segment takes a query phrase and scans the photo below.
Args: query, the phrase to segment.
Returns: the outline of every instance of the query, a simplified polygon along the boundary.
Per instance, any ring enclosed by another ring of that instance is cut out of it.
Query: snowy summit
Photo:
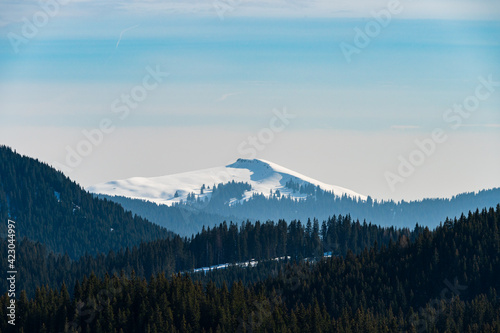
[[[198,198],[203,199],[211,197],[213,185],[226,184],[233,181],[251,184],[251,189],[245,192],[242,200],[248,200],[255,194],[262,194],[267,196],[278,191],[282,195],[298,199],[305,198],[307,194],[296,192],[286,184],[310,185],[318,186],[325,191],[331,191],[338,196],[344,195],[366,201],[366,197],[348,189],[342,187],[326,184],[271,162],[260,159],[239,159],[235,162],[223,167],[218,167],[158,177],[145,178],[141,177],[135,177],[123,180],[112,181],[88,187],[87,190],[93,193],[115,196],[121,196],[149,201],[170,206],[175,203],[186,202],[189,194],[193,194]]]

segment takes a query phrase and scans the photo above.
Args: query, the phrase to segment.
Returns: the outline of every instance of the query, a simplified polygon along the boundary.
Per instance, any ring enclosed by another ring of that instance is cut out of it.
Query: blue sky
[[[500,81],[500,6],[494,1],[401,1],[402,10],[347,62],[340,46],[343,42],[355,46],[356,29],[361,29],[374,20],[372,12],[385,10],[388,2],[266,1],[247,2],[89,1],[62,4],[33,37],[18,45],[18,53],[11,45],[12,35],[22,36],[23,25],[44,10],[37,2],[3,2],[0,8],[0,142],[48,162],[64,162],[67,146],[74,147],[82,140],[82,130],[97,128],[102,119],[111,118],[117,130],[106,137],[69,176],[86,185],[116,178],[159,175],[225,164],[239,156],[238,144],[268,125],[275,109],[287,108],[296,118],[257,155],[318,179],[379,198],[410,199],[432,196],[447,196],[460,192],[500,186],[500,158],[487,152],[500,146],[500,88],[489,96],[460,128],[452,129],[443,120],[444,111],[474,93],[481,76]],[[384,178],[384,172],[397,169],[399,155],[409,154],[414,148],[413,139],[427,137],[436,127],[444,127],[451,138],[408,179],[393,192]],[[112,102],[142,82],[149,66],[170,73],[124,120],[117,119],[111,108]],[[484,159],[486,166],[457,165],[467,157]],[[212,5],[232,4],[221,19]],[[451,167],[457,168],[449,178],[440,176]],[[143,163],[122,163],[140,158]]]

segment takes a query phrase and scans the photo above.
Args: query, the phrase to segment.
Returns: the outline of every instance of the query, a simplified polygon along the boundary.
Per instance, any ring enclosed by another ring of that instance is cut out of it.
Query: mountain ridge
[[[260,159],[239,159],[235,162],[223,167],[216,167],[156,177],[134,177],[126,179],[106,182],[87,187],[88,192],[113,196],[120,196],[148,201],[170,206],[188,200],[188,195],[193,194],[202,200],[209,199],[213,190],[210,186],[221,184],[226,184],[233,181],[250,184],[252,188],[245,192],[240,202],[247,201],[255,194],[261,194],[268,197],[273,193],[279,192],[282,196],[289,196],[295,199],[304,199],[308,195],[304,193],[299,193],[289,185],[301,186],[312,185],[320,188],[324,191],[329,191],[340,197],[345,196],[366,201],[367,197],[349,189],[342,187],[328,184],[304,175],[272,162]]]
[[[78,184],[50,166],[36,159],[21,155],[7,146],[0,145],[0,220],[5,221],[9,218],[17,222],[16,236],[19,241],[25,237],[33,241],[43,243],[51,251],[62,254],[66,253],[72,258],[77,258],[87,253],[92,254],[106,253],[111,250],[118,250],[124,247],[138,245],[142,242],[163,238],[171,237],[173,233],[125,210],[119,205],[111,201],[97,198],[82,189]],[[7,235],[7,223],[0,223],[0,235]]]

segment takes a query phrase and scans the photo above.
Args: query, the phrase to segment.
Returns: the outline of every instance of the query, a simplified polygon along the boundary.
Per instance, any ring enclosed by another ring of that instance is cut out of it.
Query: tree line
[[[37,289],[35,297],[30,300],[24,291],[18,301],[19,315],[15,332],[272,332],[500,332],[500,299],[498,293],[500,286],[500,204],[494,209],[484,209],[453,220],[448,220],[433,231],[425,229],[413,239],[401,234],[396,241],[390,240],[388,245],[375,245],[356,254],[350,251],[344,256],[334,256],[314,264],[301,261],[285,267],[266,279],[246,286],[237,281],[230,287],[223,283],[220,287],[211,282],[205,284],[192,280],[188,274],[177,274],[168,278],[163,272],[155,274],[148,280],[135,274],[129,277],[117,274],[98,277],[93,274],[78,281],[71,295],[65,285],[57,289],[42,287]],[[4,318],[8,299],[5,295],[0,298],[0,316]],[[3,332],[14,332],[12,328],[2,321],[0,328]]]
[[[148,278],[163,271],[168,276],[173,273],[187,271],[197,268],[229,263],[234,264],[251,260],[266,261],[282,257],[290,257],[290,261],[299,261],[305,258],[321,258],[325,252],[335,256],[344,256],[349,252],[358,253],[376,244],[388,244],[402,236],[412,239],[424,229],[417,227],[413,230],[406,229],[384,228],[363,222],[353,220],[348,216],[334,216],[321,224],[316,220],[306,222],[296,221],[286,222],[282,219],[276,223],[272,221],[252,223],[248,221],[239,225],[225,222],[213,228],[208,227],[190,238],[177,236],[141,243],[140,245],[96,255],[87,254],[75,260],[68,255],[57,254],[49,250],[44,244],[25,239],[19,242],[17,252],[20,259],[17,263],[23,274],[19,287],[27,291],[28,296],[32,296],[38,286],[47,285],[53,288],[58,288],[65,282],[71,293],[74,283],[84,275],[88,275],[92,272],[102,278],[106,273],[110,274],[124,272],[127,276],[133,273],[138,276]],[[7,268],[7,257],[1,256],[0,264]],[[263,277],[269,274],[269,269],[263,269],[258,276]],[[6,289],[8,281],[2,280],[0,285]],[[2,239],[2,246],[7,247],[7,241]],[[257,278],[243,278],[254,282]],[[226,279],[227,284],[235,279]]]

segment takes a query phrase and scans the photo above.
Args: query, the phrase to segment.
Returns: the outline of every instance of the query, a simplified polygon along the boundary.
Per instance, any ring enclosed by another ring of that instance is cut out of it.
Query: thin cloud
[[[135,15],[141,15],[145,13],[156,13],[161,15],[186,14],[196,14],[216,16],[217,12],[214,5],[219,5],[225,14],[233,16],[280,17],[372,17],[370,13],[387,8],[387,0],[358,0],[354,1],[344,0],[333,1],[329,0],[256,0],[252,1],[242,0],[237,1],[227,0],[195,0],[189,1],[173,0],[169,1],[157,0],[140,1],[128,0],[107,0],[103,1],[91,0],[73,0],[57,15],[67,17],[86,17],[91,14],[96,15],[116,15],[117,12]],[[418,18],[439,19],[468,19],[491,20],[500,18],[500,2],[496,0],[421,0],[417,2],[409,0],[401,1],[402,13],[397,15],[397,19],[414,19]],[[41,10],[38,1],[26,0],[20,5],[19,1],[3,0],[2,9],[0,13],[0,19],[7,23],[20,22],[23,17],[31,18],[34,13]]]
[[[230,93],[222,95],[219,99],[215,100],[219,102],[224,101],[228,98],[232,96],[239,95],[243,93],[241,92],[238,92],[234,93]]]
[[[420,127],[421,126],[413,125],[393,125],[392,124],[391,129],[396,130],[410,130],[419,129]]]
[[[457,127],[463,127],[468,128],[466,127],[473,128],[500,128],[500,124],[496,124],[492,123],[493,124],[462,124]]]

